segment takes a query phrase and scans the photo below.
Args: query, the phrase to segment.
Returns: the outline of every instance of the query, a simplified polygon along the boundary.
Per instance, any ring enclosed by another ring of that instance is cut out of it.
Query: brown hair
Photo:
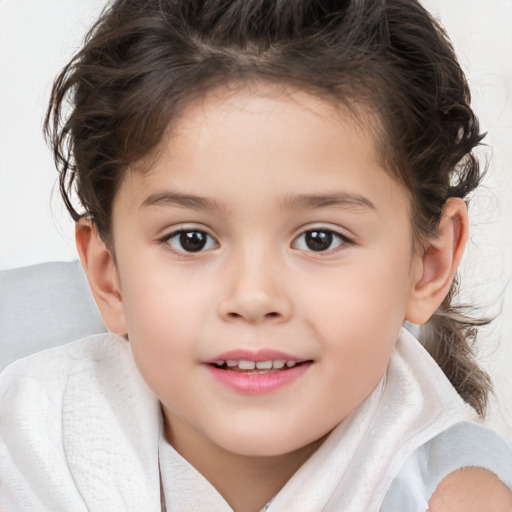
[[[85,214],[93,220],[101,236],[108,241],[111,235],[111,209],[114,196],[126,169],[155,151],[169,125],[175,123],[186,104],[214,87],[256,79],[293,85],[347,106],[362,105],[377,118],[378,148],[388,171],[409,190],[413,212],[412,219],[416,239],[425,241],[436,230],[444,203],[450,197],[466,198],[477,186],[482,176],[472,150],[482,140],[477,120],[470,106],[470,95],[467,82],[445,33],[416,0],[118,0],[108,7],[88,34],[84,46],[55,80],[45,126],[60,173],[60,191],[75,221]],[[479,322],[468,318],[450,304],[457,289],[455,285],[425,330],[425,344],[463,398],[483,415],[490,385],[489,377],[475,364],[472,348]],[[75,192],[84,211],[79,214],[73,205],[72,196]]]

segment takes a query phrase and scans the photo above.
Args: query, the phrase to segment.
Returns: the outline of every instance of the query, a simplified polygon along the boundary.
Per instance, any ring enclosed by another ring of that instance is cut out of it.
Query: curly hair
[[[482,173],[472,151],[484,138],[471,105],[467,81],[443,29],[416,0],[143,0],[117,0],[107,7],[87,36],[84,46],[56,78],[45,123],[47,137],[52,146],[60,177],[60,189],[66,205],[75,221],[85,214],[91,218],[104,240],[110,240],[113,197],[127,169],[154,152],[169,126],[177,121],[184,107],[213,88],[259,80],[296,87],[326,98],[334,104],[362,108],[371,113],[380,156],[387,171],[408,189],[411,199],[413,231],[418,242],[423,243],[436,231],[445,201],[451,197],[466,198],[479,185]],[[490,387],[489,376],[476,364],[472,348],[480,321],[471,319],[453,304],[457,282],[423,331],[424,343],[463,398],[483,416]],[[74,193],[81,207],[74,207]]]

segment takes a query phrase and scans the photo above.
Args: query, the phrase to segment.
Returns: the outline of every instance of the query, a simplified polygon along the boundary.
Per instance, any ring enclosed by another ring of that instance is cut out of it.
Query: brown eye
[[[197,230],[180,230],[172,234],[167,238],[167,242],[172,248],[178,252],[191,253],[198,252],[218,247],[215,241],[210,235],[203,231]]]
[[[333,236],[331,232],[315,231],[311,231],[305,234],[305,242],[308,248],[313,251],[323,251],[328,250],[331,246],[333,240]]]
[[[322,230],[309,230],[300,235],[294,242],[294,248],[307,251],[319,252],[323,252],[334,249],[342,245],[345,241],[344,237],[338,233],[328,230]]]

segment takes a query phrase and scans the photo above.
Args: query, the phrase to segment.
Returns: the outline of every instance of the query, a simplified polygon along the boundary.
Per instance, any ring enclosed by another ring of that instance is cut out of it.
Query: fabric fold
[[[125,340],[112,334],[104,334],[45,351],[12,364],[4,371],[0,380],[0,510],[11,512],[23,511],[96,512],[113,511],[134,512],[159,510],[158,443],[160,428],[159,404],[138,373]]]
[[[156,512],[161,510],[159,467],[160,461],[168,511],[181,510],[190,502],[197,511],[205,502],[210,512],[227,512],[231,508],[215,488],[163,439],[160,404],[139,375],[128,344],[124,338],[109,333],[45,351],[12,364],[0,375],[0,511],[62,512]],[[421,508],[428,502],[428,485],[414,486],[403,475],[403,468],[416,468],[411,473],[425,479],[421,469],[428,466],[424,456],[433,453],[439,439],[449,443],[442,433],[475,418],[475,412],[465,404],[434,361],[416,339],[402,328],[385,374],[374,391],[357,409],[332,431],[317,451],[302,465],[269,505],[268,512],[314,512],[319,511],[378,512],[391,488],[389,499],[400,500],[402,482],[411,491],[407,496]],[[511,455],[510,460],[490,462],[490,470],[499,466],[497,472],[512,469]],[[455,468],[465,462],[455,455],[446,462]],[[495,441],[507,454],[512,452],[497,435]]]

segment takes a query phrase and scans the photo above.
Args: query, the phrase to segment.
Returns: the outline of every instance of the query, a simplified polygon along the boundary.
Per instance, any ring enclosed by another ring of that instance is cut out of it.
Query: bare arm
[[[429,503],[429,512],[512,512],[512,492],[493,474],[483,469],[477,468],[463,468],[448,475],[438,486]]]

